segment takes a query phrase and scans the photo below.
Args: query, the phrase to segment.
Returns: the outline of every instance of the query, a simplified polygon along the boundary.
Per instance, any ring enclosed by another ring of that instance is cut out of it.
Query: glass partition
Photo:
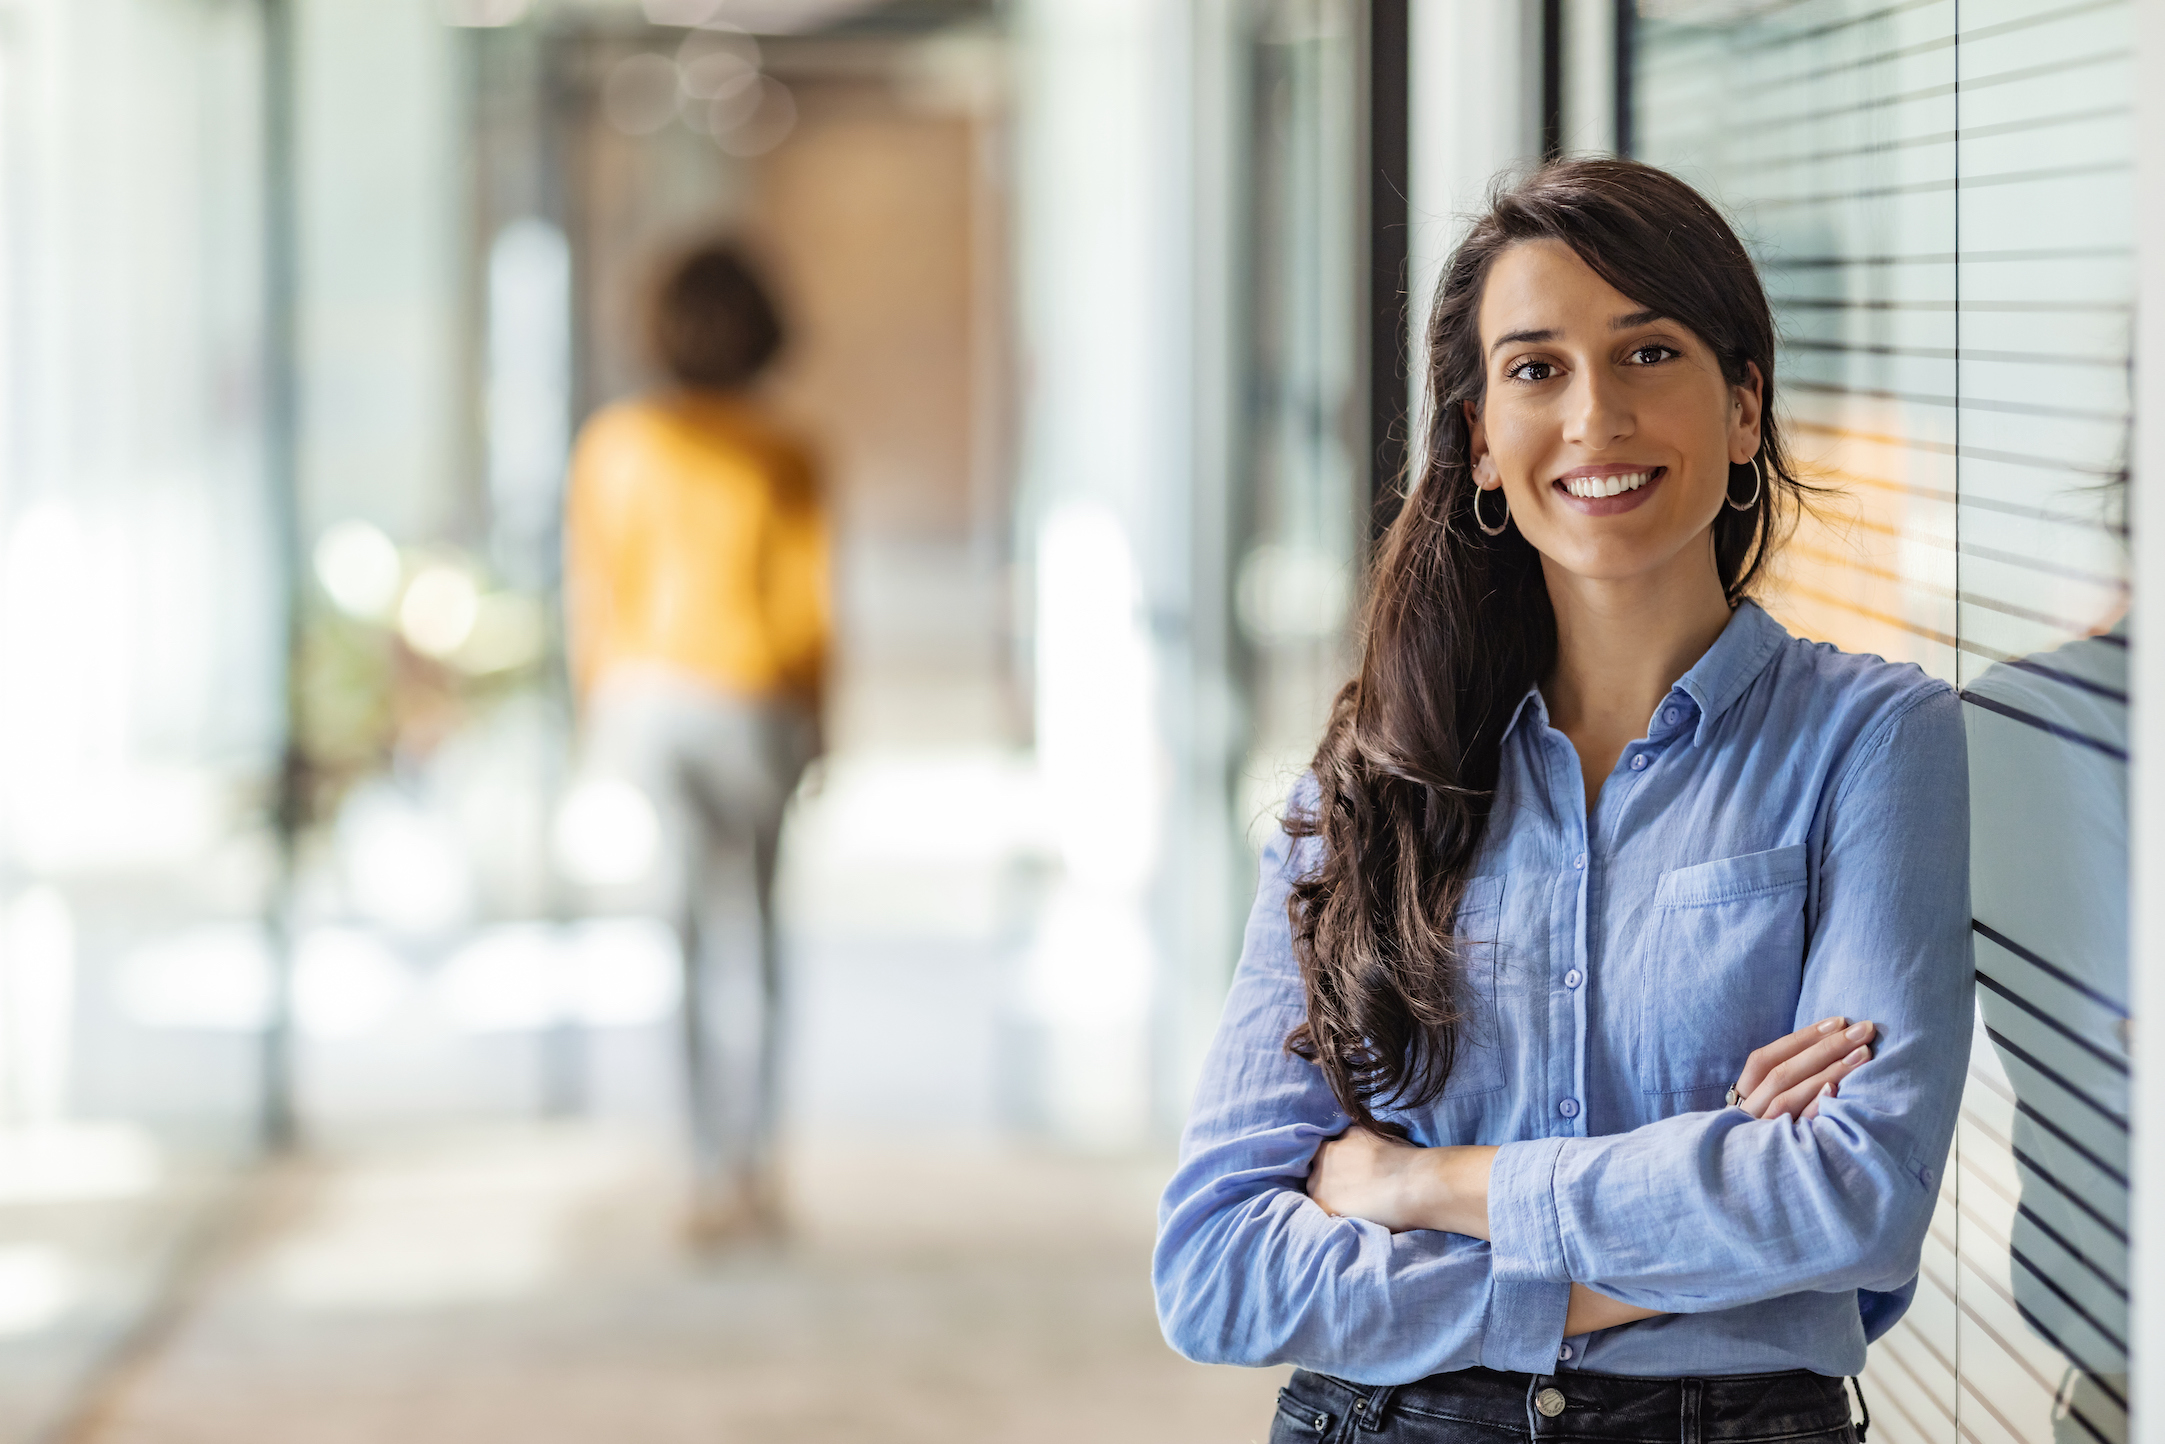
[[[1830,495],[1801,529],[1766,600],[1798,633],[1916,663],[1962,687],[1969,722],[1978,1029],[1959,1133],[1910,1314],[1874,1351],[1866,1377],[1876,1435],[1898,1440],[2125,1440],[2128,1426],[2127,633],[2125,470],[2130,417],[2132,7],[2122,2],[2068,7],[1952,0],[1895,7],[1849,1],[1767,7],[1640,1],[1632,48],[1637,153],[1700,184],[1727,206],[1761,259],[1784,338],[1779,364],[1791,444]]]
[[[0,1262],[0,1441],[45,1436],[77,1387],[130,1329],[257,1135],[259,1030],[268,994],[267,948],[259,923],[276,868],[266,809],[282,733],[282,604],[262,436],[264,170],[261,7],[232,0],[25,0],[8,8],[0,49],[0,634]]]
[[[1251,830],[1272,816],[1312,756],[1333,694],[1351,666],[1345,643],[1362,560],[1360,524],[1365,471],[1357,428],[1362,424],[1360,297],[1360,160],[1357,7],[1321,0],[1280,0],[1251,7],[1247,86],[1251,146],[1247,172],[1246,293],[1238,352],[1243,358],[1233,529],[1235,540],[1234,609],[1249,739],[1235,802],[1238,820]]]

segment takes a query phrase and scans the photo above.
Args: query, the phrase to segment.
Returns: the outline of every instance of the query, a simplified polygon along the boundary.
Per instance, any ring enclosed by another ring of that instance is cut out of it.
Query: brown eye
[[[1550,363],[1539,361],[1529,361],[1519,363],[1508,370],[1506,375],[1514,379],[1532,382],[1548,380],[1554,373],[1554,368]]]
[[[1653,365],[1680,354],[1672,347],[1651,343],[1635,348],[1630,354],[1637,365]]]

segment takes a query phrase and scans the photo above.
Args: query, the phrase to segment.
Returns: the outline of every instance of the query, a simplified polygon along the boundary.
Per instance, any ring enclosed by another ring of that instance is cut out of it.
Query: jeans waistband
[[[1643,1378],[1582,1372],[1541,1376],[1476,1368],[1440,1374],[1395,1387],[1360,1385],[1306,1371],[1296,1371],[1288,1391],[1354,1423],[1346,1438],[1358,1438],[1360,1429],[1380,1430],[1391,1415],[1405,1413],[1527,1433],[1536,1441],[1588,1440],[1641,1441],[1645,1444],[1752,1444],[1840,1432],[1852,1424],[1844,1380],[1805,1371],[1695,1378]]]

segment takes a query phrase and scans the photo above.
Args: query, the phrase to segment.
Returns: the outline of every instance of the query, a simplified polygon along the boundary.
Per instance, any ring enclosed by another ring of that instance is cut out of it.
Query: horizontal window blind
[[[1955,1155],[1945,1172],[1912,1309],[1870,1357],[1874,1437],[1902,1441],[2119,1441],[2127,1438],[2127,666],[2124,471],[2130,427],[2132,10],[2129,0],[1641,3],[1632,48],[1637,154],[1697,182],[1726,205],[1760,258],[1783,336],[1778,387],[1792,451],[1828,493],[1799,527],[1763,599],[1797,633],[1920,665],[1962,688],[1970,738],[1977,1033]]]

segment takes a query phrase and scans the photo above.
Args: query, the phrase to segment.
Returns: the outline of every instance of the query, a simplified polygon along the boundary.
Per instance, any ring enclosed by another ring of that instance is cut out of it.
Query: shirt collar
[[[1747,599],[1739,603],[1723,631],[1698,662],[1681,677],[1671,692],[1683,692],[1696,705],[1699,715],[1694,741],[1703,744],[1712,726],[1759,676],[1789,633],[1753,601]]]
[[[1699,717],[1693,741],[1703,743],[1710,728],[1758,676],[1788,635],[1785,629],[1754,602],[1747,599],[1738,604],[1724,629],[1707,651],[1672,687],[1670,698],[1682,694],[1694,707]],[[1531,709],[1535,724],[1547,725],[1546,703],[1536,683],[1521,697],[1501,736],[1507,739]]]

